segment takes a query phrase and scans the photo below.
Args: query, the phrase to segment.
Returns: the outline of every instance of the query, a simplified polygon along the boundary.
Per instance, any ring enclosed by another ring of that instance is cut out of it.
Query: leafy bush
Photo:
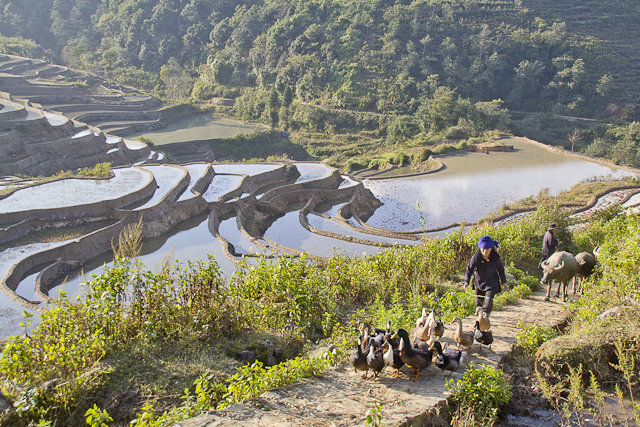
[[[140,136],[136,138],[136,139],[148,145],[153,146],[154,144],[152,140],[150,138],[142,136]]]
[[[313,266],[304,254],[297,258],[281,258],[277,264],[273,265],[263,259],[258,267],[250,274],[246,274],[242,271],[238,271],[229,286],[231,294],[239,295],[243,299],[244,309],[248,318],[257,319],[262,327],[281,330],[290,323],[296,324],[300,329],[312,331],[322,331],[322,320],[328,315],[335,312],[335,302],[332,296],[332,290],[328,285],[325,278],[318,269]]]
[[[431,155],[434,154],[433,151],[427,148],[423,148],[421,152],[417,155],[415,159],[416,163],[424,162],[428,160]]]
[[[396,330],[401,327],[409,331],[415,324],[415,319],[420,317],[422,308],[420,299],[418,295],[414,296],[411,300],[405,303],[404,299],[400,293],[396,290],[388,309],[385,305],[383,300],[377,297],[374,303],[365,309],[357,311],[352,320],[352,325],[359,325],[365,322],[380,328],[384,327],[388,320],[391,324],[392,329]]]
[[[351,159],[350,158],[347,162],[346,169],[352,171],[363,169],[369,167],[365,164],[361,163],[361,160]]]
[[[430,297],[432,308],[436,308],[439,314],[445,322],[449,322],[455,317],[464,318],[474,313],[475,307],[475,298],[473,294],[469,292],[463,292],[452,290],[445,293],[442,297],[438,297],[436,293],[431,294]]]
[[[529,297],[532,293],[532,291],[526,284],[522,283],[515,286],[507,292],[502,292],[495,298],[494,303],[494,310],[501,310],[504,305],[512,304],[524,298]]]
[[[501,407],[509,402],[511,395],[509,383],[500,370],[486,365],[476,368],[473,363],[470,363],[464,373],[463,378],[459,381],[450,380],[447,385],[448,389],[452,391],[452,401],[457,407],[452,424],[484,426],[492,426],[498,418],[498,413]]]
[[[554,338],[558,335],[557,331],[550,328],[541,327],[537,323],[530,326],[526,325],[519,319],[516,326],[519,330],[517,336],[517,344],[523,348],[527,353],[534,354],[542,344],[549,340]]]
[[[459,140],[468,138],[470,136],[467,130],[458,126],[454,126],[447,128],[447,129],[445,133],[445,138],[449,140]]]

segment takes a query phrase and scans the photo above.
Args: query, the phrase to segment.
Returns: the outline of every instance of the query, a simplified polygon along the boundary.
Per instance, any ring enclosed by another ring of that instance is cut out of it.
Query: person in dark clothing
[[[559,241],[554,237],[554,233],[557,229],[557,226],[555,224],[551,224],[545,234],[543,240],[542,249],[542,253],[543,257],[541,262],[547,260],[556,250],[557,245],[558,247]]]
[[[493,240],[490,236],[483,236],[478,243],[478,249],[471,259],[465,271],[464,288],[466,289],[473,274],[473,286],[476,296],[476,306],[481,307],[488,316],[491,312],[493,307],[493,300],[496,295],[502,291],[501,282],[505,292],[509,290],[507,283],[504,267],[500,256],[496,250],[498,247],[498,242]]]

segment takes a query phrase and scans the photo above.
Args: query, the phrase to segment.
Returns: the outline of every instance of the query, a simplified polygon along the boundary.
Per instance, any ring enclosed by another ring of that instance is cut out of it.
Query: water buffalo
[[[582,252],[577,254],[575,258],[578,263],[578,270],[573,280],[573,290],[574,296],[577,292],[582,294],[582,282],[589,277],[592,273],[597,261],[595,256],[587,252]]]
[[[578,263],[572,254],[564,251],[560,251],[553,254],[546,260],[541,263],[544,273],[540,283],[544,285],[548,285],[545,301],[549,301],[552,281],[558,283],[557,291],[555,296],[559,298],[560,292],[560,287],[562,284],[563,292],[563,301],[566,301],[566,291],[567,283],[574,277],[578,270]]]

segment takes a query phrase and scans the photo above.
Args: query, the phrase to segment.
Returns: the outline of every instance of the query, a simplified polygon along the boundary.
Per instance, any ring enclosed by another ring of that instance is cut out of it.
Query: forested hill
[[[395,117],[407,117],[396,124],[398,136],[412,138],[418,132],[442,132],[455,125],[474,134],[499,126],[504,118],[496,113],[505,107],[512,111],[552,113],[588,117],[635,120],[640,88],[635,77],[640,66],[640,52],[636,46],[640,8],[634,0],[447,0],[295,0],[0,0],[0,48],[10,53],[46,55],[73,67],[94,70],[123,83],[145,88],[170,99],[203,101],[215,97],[241,97],[235,113],[241,118],[262,121],[286,128],[296,121],[292,116],[278,122],[278,108],[294,99],[336,109],[373,112]],[[270,91],[281,97],[268,102]],[[377,125],[385,134],[388,124]]]
[[[611,50],[626,40],[619,36],[633,30],[639,14],[635,1],[529,1],[523,0],[451,1],[429,0],[301,1],[174,0],[154,1],[90,0],[0,0],[0,31],[4,37],[21,36],[51,50],[58,59],[72,64],[132,67],[156,73],[173,58],[191,74],[202,74],[203,83],[227,85],[237,87],[274,85],[281,91],[287,83],[295,88],[296,95],[307,100],[325,98],[344,108],[410,113],[430,91],[433,76],[465,98],[487,101],[501,97],[513,109],[537,109],[549,104],[596,111],[603,96],[617,96],[603,84],[600,92],[597,85],[603,76],[627,75],[630,55],[611,56],[625,49]],[[605,54],[606,63],[599,62],[599,55]],[[572,25],[578,20],[586,25]],[[569,32],[565,21],[572,24]]]

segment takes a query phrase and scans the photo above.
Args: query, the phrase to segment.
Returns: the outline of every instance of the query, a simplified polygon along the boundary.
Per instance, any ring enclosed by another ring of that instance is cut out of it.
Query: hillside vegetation
[[[560,1],[494,0],[443,1],[435,0],[296,1],[178,0],[151,1],[49,0],[35,3],[31,0],[1,0],[0,19],[4,52],[47,56],[68,65],[102,74],[109,79],[146,89],[169,100],[206,103],[213,98],[237,98],[235,107],[215,107],[219,112],[293,131],[309,154],[331,158],[333,165],[355,168],[374,165],[395,158],[405,158],[404,163],[425,161],[422,149],[449,141],[472,143],[495,136],[496,129],[582,150],[595,143],[589,154],[603,156],[628,165],[639,165],[636,131],[626,128],[636,117],[636,106],[640,91],[635,77],[640,57],[632,41],[640,12],[634,2],[621,0],[606,2],[567,0]],[[620,127],[609,128],[588,122],[566,122],[555,115],[581,116],[620,122]],[[570,142],[567,135],[576,129],[581,132]]]
[[[560,395],[573,370],[589,366],[601,386],[610,386],[612,379],[637,395],[638,355],[638,309],[640,224],[636,215],[620,215],[617,207],[598,214],[592,222],[572,233],[566,212],[556,200],[542,194],[537,198],[538,210],[528,219],[502,226],[489,225],[457,232],[416,246],[398,247],[355,259],[339,254],[320,262],[305,257],[282,259],[276,266],[265,261],[255,268],[239,269],[227,283],[215,261],[182,265],[169,264],[157,272],[144,272],[122,253],[115,265],[90,282],[85,298],[77,303],[61,299],[58,306],[43,315],[40,326],[31,328],[26,317],[23,335],[10,338],[0,357],[1,391],[15,403],[15,412],[0,416],[1,425],[47,425],[51,422],[80,426],[86,416],[124,426],[134,419],[137,426],[165,426],[214,408],[221,408],[306,376],[317,375],[332,364],[344,362],[362,321],[377,325],[390,320],[397,327],[411,328],[423,307],[437,308],[444,321],[473,314],[474,294],[450,285],[458,282],[480,236],[488,234],[500,242],[501,257],[516,280],[511,290],[496,298],[495,309],[527,296],[538,287],[537,269],[543,232],[551,221],[558,224],[562,248],[575,253],[601,246],[602,259],[595,275],[585,286],[585,297],[570,306],[577,317],[568,334],[547,342],[538,352],[540,380],[550,383]],[[336,344],[336,350],[328,359],[306,359],[305,344],[320,338]],[[233,369],[235,352],[248,348],[255,350],[260,363]],[[602,319],[599,314],[617,306],[618,314]],[[536,333],[537,345],[553,336]],[[137,246],[121,244],[133,257]],[[618,362],[615,354],[627,357]],[[265,370],[264,363],[276,366]]]

